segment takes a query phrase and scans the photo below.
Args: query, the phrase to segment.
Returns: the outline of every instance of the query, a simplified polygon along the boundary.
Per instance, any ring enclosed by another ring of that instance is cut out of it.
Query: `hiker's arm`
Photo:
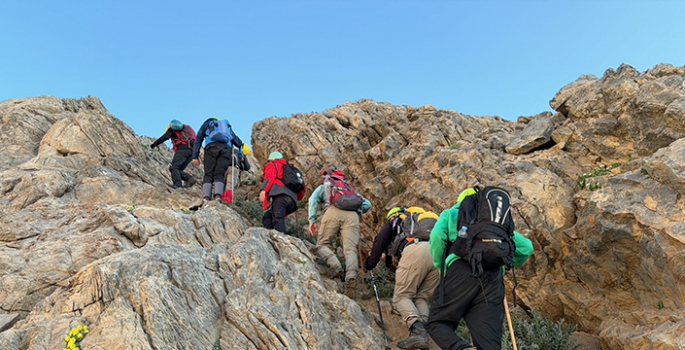
[[[362,214],[367,212],[372,206],[371,202],[368,199],[364,198],[364,200],[361,206],[360,211]]]
[[[173,133],[173,129],[172,131],[169,127],[166,132],[159,138],[153,142],[149,147],[153,149],[163,143],[167,140],[172,137]]]
[[[272,180],[276,179],[277,171],[275,164],[272,163],[274,162],[268,162],[264,167],[264,180],[262,184],[261,189],[263,191],[268,195],[272,186],[273,186],[274,181]]]
[[[532,254],[534,250],[533,244],[531,240],[525,237],[519,233],[515,231],[514,234],[514,242],[516,246],[516,250],[513,257],[512,262],[514,267],[518,267],[524,264],[527,260]]]
[[[374,241],[371,252],[369,256],[364,263],[363,267],[368,270],[374,269],[377,265],[383,253],[387,248],[391,241],[393,228],[392,226],[393,220],[390,220],[383,226],[381,230],[378,234],[374,239]]]
[[[241,149],[243,146],[243,142],[233,131],[231,127],[232,142],[238,149]]]
[[[192,159],[194,160],[198,160],[199,158],[200,153],[200,149],[204,140],[207,125],[207,121],[205,121],[200,128],[196,134],[196,138],[195,143],[193,148],[193,152]]]
[[[309,198],[308,203],[308,220],[310,224],[317,222],[317,214],[319,202],[321,202],[321,193],[324,186],[318,186],[313,192]]]
[[[441,271],[442,271],[443,255],[447,245],[449,230],[449,216],[450,218],[449,209],[441,213],[439,218],[431,232],[429,241],[431,254],[433,258],[433,265]]]

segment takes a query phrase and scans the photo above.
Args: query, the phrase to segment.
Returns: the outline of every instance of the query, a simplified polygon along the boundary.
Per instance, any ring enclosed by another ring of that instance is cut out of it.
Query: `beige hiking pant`
[[[396,271],[396,281],[393,299],[393,306],[401,315],[404,321],[408,327],[417,321],[427,321],[429,310],[429,302],[432,295],[439,282],[439,273],[438,269],[434,267],[429,242],[424,240],[423,242],[408,244],[404,249]]]
[[[358,274],[358,245],[360,238],[360,232],[359,217],[356,211],[346,211],[330,206],[325,212],[322,218],[317,239],[317,251],[320,257],[325,260],[328,266],[334,269],[341,267],[341,263],[333,251],[332,244],[338,233],[340,233],[340,240],[342,244],[346,267],[345,280],[356,279]]]

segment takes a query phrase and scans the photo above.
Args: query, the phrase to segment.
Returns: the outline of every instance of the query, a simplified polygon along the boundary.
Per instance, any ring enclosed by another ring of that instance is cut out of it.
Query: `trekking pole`
[[[508,306],[506,296],[504,298],[504,304],[506,316],[507,318],[508,326],[511,338],[513,349],[513,350],[517,350],[517,346],[515,338],[514,331]]]
[[[377,287],[375,277],[373,270],[369,270],[372,279],[375,295],[379,311],[379,315],[384,336],[386,344],[386,349],[390,349],[383,319],[383,317]]]
[[[235,158],[234,153],[234,146],[231,144],[231,189],[231,195],[233,198],[234,184],[235,180],[234,175],[235,171],[234,162]]]

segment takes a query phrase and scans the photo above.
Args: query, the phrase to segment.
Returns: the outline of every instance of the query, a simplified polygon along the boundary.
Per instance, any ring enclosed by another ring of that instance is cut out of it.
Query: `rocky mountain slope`
[[[390,207],[398,205],[419,205],[437,212],[452,206],[458,193],[469,185],[488,184],[505,187],[512,193],[517,230],[533,240],[537,252],[518,272],[518,303],[545,316],[578,324],[581,330],[600,336],[603,349],[684,349],[685,267],[685,206],[681,194],[685,193],[685,68],[661,64],[643,73],[624,65],[600,77],[584,76],[562,88],[549,104],[556,112],[521,118],[514,122],[495,117],[473,117],[429,106],[420,107],[398,106],[367,100],[349,102],[322,112],[263,120],[253,126],[253,171],[246,176],[240,197],[255,199],[260,166],[271,151],[278,150],[305,172],[311,191],[320,180],[321,167],[333,164],[345,170],[374,207],[363,219],[362,251],[367,252]],[[382,349],[386,342],[370,311],[336,291],[335,282],[322,278],[307,242],[256,227],[236,207],[213,203],[194,213],[184,209],[199,196],[200,188],[172,190],[167,168],[172,155],[169,149],[149,150],[150,138],[137,135],[93,97],[78,100],[38,97],[0,102],[0,137],[5,156],[0,164],[0,349],[60,349],[70,329],[87,324],[90,330],[81,343],[83,349],[210,349],[218,342],[222,349]],[[191,166],[191,171],[199,178],[201,171]]]
[[[5,157],[0,162],[0,257],[0,349],[63,349],[70,330],[88,324],[90,331],[81,342],[82,349],[211,349],[218,341],[222,349],[382,349],[383,337],[371,314],[330,286],[319,274],[311,254],[300,240],[258,228],[250,228],[249,221],[227,205],[213,203],[193,214],[184,209],[199,196],[200,188],[171,190],[168,167],[172,154],[169,149],[149,150],[151,139],[137,136],[128,126],[107,112],[98,99],[62,100],[50,96],[0,102],[0,126]],[[190,169],[199,177],[199,169]]]
[[[502,186],[512,192],[517,230],[534,240],[536,253],[518,273],[517,295],[524,306],[556,319],[563,318],[600,337],[606,349],[685,349],[684,293],[685,237],[683,193],[685,189],[685,68],[662,64],[642,73],[627,65],[607,70],[603,77],[585,76],[562,88],[549,103],[556,113],[544,113],[510,122],[497,117],[473,117],[429,106],[420,107],[398,106],[366,100],[344,104],[320,113],[297,114],[289,118],[272,118],[253,125],[253,148],[257,158],[263,161],[271,150],[279,150],[306,172],[310,184],[319,184],[321,167],[332,164],[346,171],[363,194],[375,204],[371,214],[365,215],[364,246],[367,251],[389,207],[417,205],[439,212],[453,205],[460,190],[477,184]]]

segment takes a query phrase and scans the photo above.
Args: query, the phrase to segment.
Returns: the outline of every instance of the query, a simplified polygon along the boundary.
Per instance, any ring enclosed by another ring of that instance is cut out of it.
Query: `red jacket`
[[[269,203],[269,195],[272,188],[276,185],[281,187],[286,188],[281,179],[283,175],[283,165],[287,163],[285,159],[278,159],[270,161],[265,165],[264,170],[264,181],[267,185],[262,189],[266,192],[266,197],[263,206],[264,210],[268,209]],[[303,199],[306,192],[306,188],[296,194],[298,202]]]

